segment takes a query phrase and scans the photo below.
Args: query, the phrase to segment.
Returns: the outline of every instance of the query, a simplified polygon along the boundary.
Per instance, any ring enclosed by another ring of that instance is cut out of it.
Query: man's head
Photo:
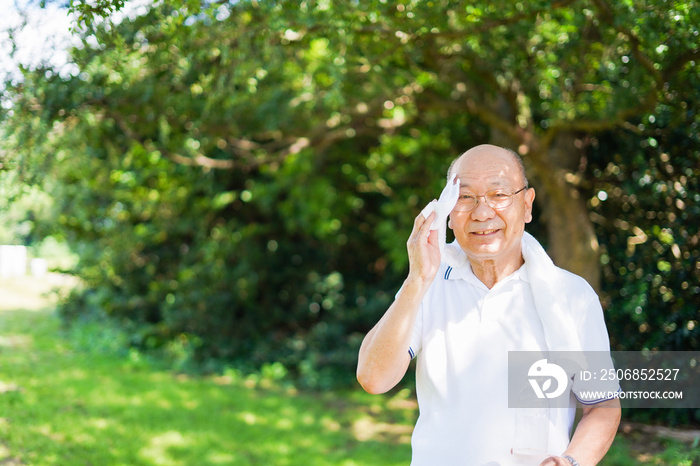
[[[481,263],[492,262],[497,265],[521,262],[521,241],[525,224],[532,220],[532,207],[535,195],[534,189],[525,189],[512,196],[512,203],[506,207],[490,207],[484,196],[487,192],[496,191],[502,194],[512,194],[528,186],[524,168],[520,157],[512,151],[492,145],[481,145],[468,150],[454,161],[448,173],[448,180],[455,172],[460,180],[460,196],[476,196],[478,203],[471,211],[460,211],[459,203],[450,215],[449,226],[453,231],[458,242],[472,262]]]
[[[527,179],[526,170],[523,162],[521,157],[516,152],[512,150],[507,148],[503,148],[496,146],[486,144],[484,145],[477,146],[469,150],[453,160],[448,170],[447,175],[447,180],[450,180],[454,172],[454,168],[458,161],[460,161],[463,156],[472,151],[482,148],[485,150],[491,148],[495,150],[502,150],[511,155],[513,159],[517,164],[520,171],[521,176],[524,181],[524,186],[529,188],[529,183]]]

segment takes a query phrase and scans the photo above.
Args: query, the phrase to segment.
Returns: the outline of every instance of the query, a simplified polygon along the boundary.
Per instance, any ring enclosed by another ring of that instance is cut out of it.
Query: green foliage
[[[700,145],[697,95],[700,85],[697,72],[679,76],[684,85],[675,87],[670,105],[661,106],[653,113],[641,116],[631,132],[607,133],[598,138],[591,153],[589,170],[595,180],[589,201],[597,226],[597,235],[601,243],[605,293],[608,309],[607,320],[613,349],[628,350],[696,351],[700,349],[699,309],[700,305],[700,263],[698,223],[700,216]],[[672,425],[700,422],[700,410],[654,410],[648,413],[634,410],[625,414],[639,420],[663,420]]]
[[[23,188],[17,179],[15,172],[0,172],[0,244],[14,244],[25,245],[34,243],[39,239],[37,235],[41,232],[41,224],[47,220],[47,214],[52,204],[51,200],[45,192],[35,186]]]
[[[609,318],[613,343],[618,349],[700,350],[700,329],[698,325],[698,310],[700,306],[700,255],[697,250],[700,239],[696,225],[700,215],[700,168],[700,139],[698,135],[698,103],[693,96],[700,90],[700,81],[695,73],[682,76],[687,89],[674,96],[676,107],[663,107],[653,114],[645,115],[637,125],[637,134],[606,134],[600,137],[592,156],[590,168],[596,180],[590,202],[599,225],[599,236],[604,251],[602,259],[611,311]]]
[[[78,256],[70,250],[68,246],[64,241],[60,240],[53,236],[46,236],[41,241],[32,241],[31,256],[33,257],[45,259],[47,263],[48,270],[61,272],[72,271],[74,270],[79,260]]]
[[[441,178],[452,154],[453,137],[466,146],[465,119],[441,129],[405,130],[383,136],[384,147],[377,148],[377,135],[362,135],[340,110],[373,97],[352,81],[340,81],[333,76],[343,68],[329,63],[331,42],[320,38],[305,40],[301,47],[282,47],[297,36],[260,35],[261,10],[246,8],[226,21],[217,19],[220,9],[189,17],[167,6],[121,26],[119,39],[106,50],[86,44],[72,53],[80,72],[64,78],[49,69],[28,73],[16,89],[14,115],[6,126],[17,172],[32,182],[45,182],[55,201],[50,219],[81,256],[77,272],[87,285],[66,303],[61,314],[70,321],[112,318],[129,334],[130,343],[141,350],[171,351],[182,360],[215,368],[229,360],[250,368],[280,360],[305,382],[316,387],[352,383],[360,335],[389,303],[398,285],[405,252],[394,225],[407,225],[428,197],[420,199],[412,186]],[[307,148],[309,138],[317,145],[338,141],[334,151]],[[406,82],[397,76],[395,86]]]

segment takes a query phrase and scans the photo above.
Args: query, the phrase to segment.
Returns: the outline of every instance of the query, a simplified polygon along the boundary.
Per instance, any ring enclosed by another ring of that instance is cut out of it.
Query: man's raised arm
[[[422,300],[437,272],[440,262],[437,230],[429,230],[435,215],[434,213],[425,218],[420,213],[414,223],[413,230],[407,243],[410,268],[408,276],[395,300],[376,325],[365,337],[360,348],[357,372],[357,378],[362,387],[368,392],[374,394],[384,393],[394,387],[405,374],[411,359],[408,351],[414,323]]]

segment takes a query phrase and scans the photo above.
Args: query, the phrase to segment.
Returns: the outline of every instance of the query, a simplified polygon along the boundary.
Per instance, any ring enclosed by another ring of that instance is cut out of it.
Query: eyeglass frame
[[[509,203],[505,206],[495,207],[491,206],[487,199],[487,195],[490,193],[499,191],[499,189],[494,189],[488,191],[482,195],[474,195],[475,202],[474,207],[468,210],[457,210],[457,206],[459,205],[459,196],[457,201],[453,210],[459,212],[472,212],[478,207],[479,203],[479,198],[484,198],[484,201],[487,206],[494,210],[504,209],[511,206],[513,201],[514,196],[525,190],[529,188],[527,185],[522,188],[514,192],[507,195],[509,199]]]

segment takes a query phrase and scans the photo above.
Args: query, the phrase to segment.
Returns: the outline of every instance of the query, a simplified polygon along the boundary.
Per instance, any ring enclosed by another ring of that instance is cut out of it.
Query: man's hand
[[[407,242],[407,246],[409,262],[409,275],[408,279],[418,279],[420,282],[430,284],[434,278],[440,265],[440,256],[438,230],[430,230],[430,227],[437,214],[433,212],[426,219],[421,213],[417,216],[414,222],[414,226]]]

